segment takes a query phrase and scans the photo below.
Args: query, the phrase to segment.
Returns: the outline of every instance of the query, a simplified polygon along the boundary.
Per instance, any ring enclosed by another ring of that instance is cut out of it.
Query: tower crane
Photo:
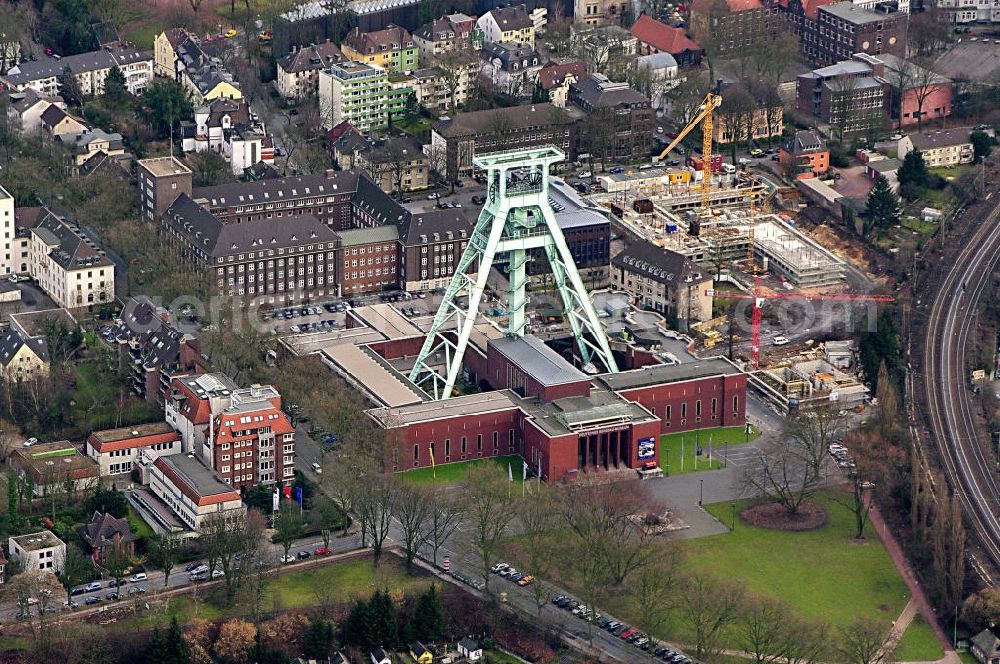
[[[722,104],[722,97],[714,92],[709,92],[705,97],[695,118],[687,125],[661,153],[657,159],[663,160],[669,152],[674,149],[700,122],[702,127],[703,137],[702,145],[703,173],[701,189],[701,208],[704,215],[710,211],[710,191],[712,170],[711,161],[713,150],[713,112]]]
[[[779,300],[835,301],[886,302],[896,301],[894,297],[887,295],[870,295],[847,293],[810,294],[790,292],[782,293],[764,294],[761,287],[761,280],[759,276],[755,278],[755,287],[753,293],[744,293],[732,291],[720,291],[709,289],[705,294],[712,296],[739,299],[753,299],[751,338],[751,363],[754,370],[759,368],[761,318],[761,308],[765,300]]]

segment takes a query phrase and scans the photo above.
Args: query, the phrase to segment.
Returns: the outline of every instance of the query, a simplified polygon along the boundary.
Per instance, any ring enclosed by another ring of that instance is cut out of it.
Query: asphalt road
[[[969,335],[981,298],[996,297],[989,287],[1000,258],[1000,200],[997,201],[947,270],[931,306],[922,341],[923,355],[923,382],[927,419],[951,486],[960,497],[965,513],[972,522],[986,560],[975,560],[976,568],[984,575],[983,562],[1000,571],[1000,529],[997,516],[997,499],[1000,495],[1000,489],[995,472],[996,466],[985,431],[980,425],[970,384],[970,367],[967,360]]]

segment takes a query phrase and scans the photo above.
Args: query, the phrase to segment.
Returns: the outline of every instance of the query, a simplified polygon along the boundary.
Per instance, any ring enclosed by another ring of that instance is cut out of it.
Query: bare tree
[[[465,102],[464,96],[460,99],[459,90],[464,88],[467,96],[470,83],[479,61],[471,49],[456,48],[436,56],[432,59],[432,64],[441,70],[443,82],[448,94],[446,109],[452,111]]]
[[[842,424],[840,419],[832,408],[827,407],[797,414],[787,420],[783,432],[776,438],[760,446],[752,458],[744,466],[738,482],[745,493],[752,495],[765,496],[781,505],[791,514],[796,514],[803,504],[815,494],[823,479],[823,465],[826,459],[828,446],[841,432]]]
[[[197,16],[201,6],[205,0],[188,0],[188,4],[189,3],[196,16]]]
[[[678,608],[679,600],[677,593],[681,579],[679,577],[684,559],[684,550],[677,542],[669,541],[656,543],[651,562],[637,571],[627,583],[627,592],[642,618],[642,625],[650,633],[657,633],[666,624],[674,610]]]
[[[784,659],[784,646],[786,642],[786,628],[792,617],[790,609],[785,603],[768,598],[754,598],[742,613],[736,627],[741,648],[752,655],[756,664],[770,664]]]
[[[446,489],[436,488],[430,498],[430,509],[428,517],[424,524],[425,528],[424,539],[431,546],[433,563],[437,566],[438,554],[440,549],[461,523],[465,515],[464,506],[460,496],[449,494]]]
[[[810,623],[800,620],[794,619],[786,623],[784,643],[782,649],[786,664],[815,664],[821,661],[829,661],[829,629],[827,625]]]
[[[703,662],[720,652],[723,636],[738,619],[743,606],[745,593],[743,586],[733,582],[722,582],[704,573],[695,573],[688,577],[681,588],[680,595],[682,606],[680,612],[682,621],[689,629],[695,641],[695,658]]]
[[[843,662],[847,664],[887,664],[893,660],[893,647],[889,646],[888,641],[890,633],[890,627],[882,622],[859,618],[841,629],[838,641],[838,649]]]
[[[262,544],[262,538],[267,522],[259,511],[251,509],[244,512],[223,513],[210,516],[202,522],[202,538],[211,573],[217,568],[223,572],[227,599],[230,603],[234,600],[246,577],[253,570],[253,562],[257,560]]]
[[[652,530],[642,526],[642,519],[647,515],[660,516],[666,508],[654,499],[647,485],[637,480],[601,484],[594,481],[582,480],[566,487],[561,494],[560,509],[564,522],[577,537],[587,545],[587,550],[598,559],[607,571],[611,584],[623,584],[632,572],[650,563],[655,550],[650,544],[655,540]]]
[[[421,546],[425,543],[426,525],[432,513],[433,499],[431,492],[423,487],[417,486],[403,482],[399,482],[396,487],[395,500],[393,507],[393,513],[400,525],[406,562],[408,568],[412,567],[413,561],[417,555]]]
[[[392,523],[393,511],[397,498],[399,487],[394,478],[381,474],[377,474],[356,484],[354,494],[355,508],[361,518],[363,531],[368,535],[368,544],[372,547],[374,565],[379,564],[384,544],[388,536]]]
[[[469,545],[479,558],[481,575],[488,591],[490,587],[490,569],[496,563],[499,546],[501,541],[515,517],[515,501],[511,496],[509,482],[500,469],[491,464],[471,467],[466,478],[462,484],[462,490],[468,518],[467,522],[470,527],[469,538]]]
[[[555,563],[560,540],[552,534],[559,528],[558,504],[556,498],[548,487],[542,487],[535,495],[518,501],[516,509],[517,522],[520,527],[518,543],[524,553],[526,565],[537,578],[529,588],[535,601],[538,615],[540,618],[542,609],[549,602],[549,587],[540,580],[548,577]]]
[[[288,501],[283,501],[279,506],[278,511],[273,514],[273,525],[276,532],[276,536],[283,549],[283,563],[288,561],[290,549],[295,540],[301,537],[304,527],[304,521],[298,505]]]

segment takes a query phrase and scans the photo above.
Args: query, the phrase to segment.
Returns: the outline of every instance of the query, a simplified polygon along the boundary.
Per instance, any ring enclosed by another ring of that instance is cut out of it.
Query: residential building
[[[278,60],[275,86],[280,95],[286,99],[300,99],[319,94],[319,72],[332,64],[342,62],[344,57],[338,45],[327,40],[323,43],[295,49],[285,57]]]
[[[8,122],[17,130],[23,133],[33,133],[42,130],[42,115],[50,106],[54,105],[65,111],[66,105],[60,96],[41,96],[33,89],[29,88],[24,91],[6,93],[8,103],[7,110]]]
[[[432,126],[430,155],[432,167],[439,172],[445,172],[449,181],[471,175],[474,169],[473,158],[476,152],[491,152],[552,144],[566,152],[570,159],[576,158],[575,143],[576,127],[566,111],[549,103],[462,113],[450,118],[441,118]]]
[[[243,515],[246,509],[238,492],[223,481],[219,474],[204,466],[197,460],[188,455],[158,456],[148,467],[148,480],[150,492],[161,501],[192,531],[199,532],[207,518],[225,518]]]
[[[44,110],[40,116],[41,127],[50,137],[57,137],[66,134],[81,134],[87,132],[90,128],[88,124],[82,119],[67,113],[63,105],[52,104]]]
[[[344,121],[327,131],[326,135],[327,153],[339,168],[343,170],[349,170],[361,167],[359,159],[359,155],[372,147],[370,141],[348,121]]]
[[[420,642],[415,642],[408,645],[409,656],[418,664],[433,664],[433,653],[429,650]]]
[[[410,33],[403,28],[391,24],[385,28],[371,32],[362,32],[357,26],[345,37],[341,45],[344,56],[350,60],[381,68],[387,71],[407,73],[419,68],[419,48]]]
[[[611,260],[611,281],[615,289],[627,292],[636,306],[662,313],[677,324],[682,331],[687,330],[692,322],[710,320],[712,315],[712,276],[683,255],[641,240],[633,243]]]
[[[800,42],[803,54],[819,66],[827,66],[837,62],[850,59],[856,53],[867,53],[873,55],[889,54],[904,58],[906,53],[908,14],[900,11],[893,11],[891,6],[878,5],[873,9],[867,9],[848,1],[818,7],[816,22],[806,22]]]
[[[190,169],[177,157],[169,156],[138,160],[136,170],[142,218],[148,222],[155,222],[178,196],[183,193],[192,195],[193,175]]]
[[[385,650],[381,648],[376,648],[369,653],[372,664],[393,664],[393,660]]]
[[[416,100],[416,94],[411,86],[412,78],[409,74],[399,74],[391,73],[387,76],[389,85],[385,99],[386,122],[391,125],[411,116],[417,115],[419,111]]]
[[[273,166],[274,154],[272,139],[267,136],[265,127],[245,99],[216,98],[194,109],[194,123],[183,126],[182,148],[184,152],[201,152],[210,150],[223,155],[229,163],[233,174],[240,175],[260,161]]]
[[[477,26],[482,31],[484,43],[503,42],[509,41],[524,43],[534,47],[535,41],[535,27],[532,19],[522,6],[511,6],[492,9],[477,19]]]
[[[357,62],[351,61],[332,65],[319,73],[319,101],[322,120],[324,128],[330,128],[346,120],[364,132],[385,127],[388,123],[388,116],[386,106],[389,87],[386,71],[379,67]]]
[[[571,24],[570,29],[570,36],[571,46],[589,66],[593,70],[599,72],[615,64],[625,64],[637,55],[639,42],[629,31],[614,25],[594,26]]]
[[[48,529],[35,533],[9,537],[7,554],[10,560],[18,559],[24,570],[37,570],[59,574],[63,573],[66,554],[66,545]]]
[[[891,54],[871,55],[864,53],[855,53],[853,59],[870,64],[875,75],[887,83],[886,113],[893,126],[911,126],[919,122],[939,120],[950,115],[953,84],[951,80],[915,63]]]
[[[970,650],[975,659],[981,664],[1000,664],[1000,641],[990,629],[984,629],[970,640],[971,645]]]
[[[156,305],[144,295],[129,299],[122,310],[120,319],[111,327],[112,341],[119,348],[119,367],[127,373],[129,389],[136,395],[149,401],[162,400],[169,389],[171,379],[175,375],[191,375],[203,372],[207,362],[202,356],[200,343],[198,339],[177,329],[173,313]]]
[[[652,130],[652,111],[650,100],[623,82],[612,82],[602,74],[592,74],[570,87],[569,100],[593,118],[597,124],[607,129],[606,137],[601,143],[604,153],[602,157],[616,163],[638,161],[649,156],[649,137]]]
[[[400,257],[398,263],[400,288],[412,292],[447,287],[464,252],[473,229],[472,223],[457,209],[436,209],[413,214],[399,227]],[[470,278],[475,278],[475,265],[465,273]]]
[[[47,344],[45,337],[32,337],[24,335],[11,326],[0,338],[0,377],[9,382],[29,381],[49,376],[49,356]]]
[[[779,161],[786,174],[799,180],[822,176],[829,170],[830,152],[816,132],[808,130],[797,132],[783,142],[779,151]]]
[[[845,135],[856,135],[881,128],[886,124],[885,107],[887,94],[885,81],[875,75],[869,64],[855,60],[847,60],[797,76],[796,87],[797,108],[801,112],[813,116],[830,126],[835,133]]]
[[[902,161],[910,151],[920,151],[928,168],[947,167],[951,167],[972,162],[974,158],[974,150],[970,138],[971,129],[966,127],[946,130],[939,130],[912,134],[904,136],[897,141],[897,157]]]
[[[27,270],[17,270],[20,266],[15,252],[20,250],[24,240],[19,240],[15,237],[18,232],[18,211],[15,207],[13,196],[0,185],[0,230],[3,234],[3,240],[0,244],[0,257],[4,258],[0,266],[0,272],[7,275],[18,271],[23,272]]]
[[[165,421],[152,423],[93,432],[88,436],[85,446],[85,453],[98,463],[101,477],[125,474],[131,472],[138,456],[144,453],[151,458],[182,453],[182,441],[179,433]]]
[[[467,63],[450,63],[448,72],[439,67],[429,67],[418,69],[408,75],[398,75],[413,93],[417,104],[433,112],[446,111],[462,106],[466,103],[472,83],[480,67],[480,61],[471,56]]]
[[[294,475],[295,455],[295,430],[288,417],[281,409],[281,396],[275,388],[269,385],[254,385],[248,388],[234,390],[229,397],[229,405],[222,411],[214,415],[210,425],[210,439],[202,448],[202,458],[230,485],[244,491],[258,484],[273,485],[277,483],[291,483]]]
[[[122,135],[116,132],[108,133],[98,128],[89,128],[85,131],[77,133],[62,133],[55,137],[55,141],[66,147],[71,156],[73,166],[77,169],[94,156],[100,153],[113,157],[122,157],[126,155]]]
[[[568,104],[569,87],[587,76],[586,64],[579,60],[564,59],[560,60],[551,60],[541,67],[537,75],[539,88],[548,95],[548,101],[558,108],[565,108]]]
[[[123,518],[117,518],[107,513],[95,511],[88,523],[80,527],[80,535],[90,550],[93,560],[98,563],[106,560],[109,555],[119,552],[129,557],[134,556],[136,537],[131,531],[128,520]]]
[[[659,110],[665,110],[669,105],[668,92],[679,84],[683,79],[678,77],[679,67],[675,57],[668,53],[657,53],[641,56],[636,60],[635,65],[639,71],[645,72],[649,82],[652,109]]]
[[[638,50],[640,55],[647,55],[659,53],[667,53],[673,56],[678,65],[682,67],[699,65],[703,56],[703,50],[696,42],[689,38],[683,28],[669,26],[643,13],[632,26],[631,33],[639,42]]]
[[[573,19],[575,24],[583,24],[595,26],[612,25],[621,26],[623,19],[623,14],[631,8],[627,0],[574,0],[573,11]]]
[[[528,98],[532,95],[541,65],[539,54],[530,44],[507,41],[487,43],[482,50],[483,63],[479,73],[481,77],[490,82],[494,91],[505,96],[515,98]]]
[[[391,194],[426,189],[429,185],[429,162],[418,141],[409,137],[393,137],[375,143],[358,155],[357,167],[364,169],[385,193]]]
[[[364,293],[373,293],[397,289],[399,285],[399,228],[395,225],[387,225],[371,228],[362,228],[338,232],[338,248],[335,268],[337,277],[338,297]]]
[[[989,0],[940,0],[936,7],[943,10],[948,19],[948,23],[962,24],[977,23],[1000,23],[1000,7]]]
[[[483,650],[479,643],[470,637],[465,637],[457,642],[457,649],[460,656],[465,657],[468,661],[472,662],[481,660],[483,656]]]
[[[778,14],[777,8],[765,5],[759,0],[693,0],[690,12],[690,26],[695,39],[699,44],[715,43],[719,53],[724,56],[733,54],[753,48],[768,48],[777,41],[782,34],[781,27],[784,21]]]
[[[153,76],[153,52],[141,51],[130,45],[122,45],[91,52],[62,57],[44,56],[38,60],[29,60],[13,66],[0,78],[9,88],[21,91],[30,88],[42,96],[56,96],[59,92],[59,79],[67,70],[74,76],[83,95],[101,95],[104,91],[104,82],[110,70],[116,67],[124,74],[127,90],[134,95],[140,95]]]
[[[18,233],[27,237],[27,272],[58,306],[72,309],[113,301],[115,294],[115,265],[84,229],[68,216],[61,216],[47,208],[27,208],[33,213],[23,215],[22,220],[26,226],[18,228]]]
[[[231,394],[239,388],[227,375],[219,373],[174,377],[171,382],[171,390],[165,401],[165,421],[180,434],[184,454],[198,453],[202,455],[202,450],[211,445],[205,442],[209,439],[209,423],[214,415],[228,407]]]
[[[482,45],[473,46],[473,34],[477,29],[476,18],[460,13],[445,16],[427,23],[413,33],[413,39],[419,48],[421,61],[427,64],[446,53],[457,51],[471,50]]]
[[[31,485],[35,497],[49,497],[53,492],[65,494],[67,487],[71,487],[72,492],[83,492],[95,488],[99,481],[99,465],[68,441],[39,443],[27,448],[21,447],[13,449],[9,461],[21,481]]]
[[[224,67],[221,58],[209,55],[202,47],[200,39],[181,28],[174,28],[159,34],[154,41],[154,68],[157,75],[171,78],[182,84],[190,93],[194,104],[199,105],[206,101],[221,97],[232,99],[239,99],[243,96],[238,83]]]
[[[719,89],[723,99],[722,105],[716,113],[713,128],[715,142],[724,144],[736,141],[746,141],[750,139],[760,141],[781,136],[784,128],[784,106],[780,98],[769,99],[760,94],[755,94],[755,90],[744,88],[742,82],[730,85],[724,83]],[[730,110],[730,103],[726,100],[734,98],[726,94],[728,89],[736,90],[740,88],[755,102],[752,114],[747,114],[740,108],[734,112]]]

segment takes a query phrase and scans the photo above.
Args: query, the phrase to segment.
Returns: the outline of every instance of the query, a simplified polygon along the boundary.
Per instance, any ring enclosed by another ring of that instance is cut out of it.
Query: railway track
[[[1000,202],[989,211],[985,220],[966,243],[946,273],[934,298],[924,331],[923,384],[926,410],[925,415],[937,447],[949,484],[958,496],[976,532],[975,537],[985,561],[973,556],[973,566],[986,582],[992,584],[988,569],[1000,570],[1000,482],[997,477],[995,460],[991,458],[988,442],[980,429],[968,385],[970,373],[966,363],[966,350],[974,313],[982,297],[994,297],[998,295],[987,289],[992,282],[992,273],[1000,260]]]

